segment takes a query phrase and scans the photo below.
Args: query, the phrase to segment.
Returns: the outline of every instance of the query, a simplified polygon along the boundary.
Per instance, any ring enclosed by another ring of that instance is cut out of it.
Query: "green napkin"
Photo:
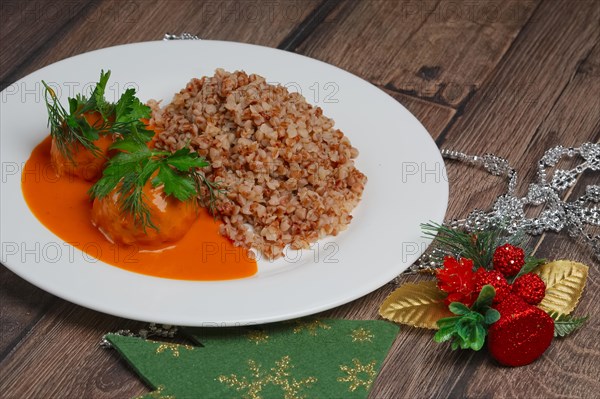
[[[181,345],[110,334],[105,337],[155,391],[140,398],[184,399],[225,398],[281,398],[285,399],[306,398],[366,398],[398,331],[397,325],[382,321],[363,321],[332,319],[304,319],[290,322],[239,328],[210,328],[184,329],[185,334],[202,346]]]

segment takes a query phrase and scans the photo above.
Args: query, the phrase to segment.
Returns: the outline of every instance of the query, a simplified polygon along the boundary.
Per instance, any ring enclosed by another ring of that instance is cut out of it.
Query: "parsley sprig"
[[[119,195],[121,212],[132,215],[134,223],[145,228],[150,227],[158,230],[157,226],[152,222],[150,209],[147,204],[143,189],[149,179],[153,187],[162,186],[165,194],[183,201],[199,199],[201,205],[206,206],[213,212],[217,195],[223,192],[220,185],[207,179],[199,169],[209,166],[208,162],[196,153],[184,148],[173,153],[149,148],[147,144],[155,133],[147,129],[142,119],[149,119],[152,111],[136,97],[135,89],[127,89],[116,103],[110,103],[105,98],[106,85],[110,77],[110,71],[102,71],[98,82],[88,98],[82,94],[68,99],[69,107],[68,111],[62,106],[54,91],[43,81],[49,118],[48,123],[51,129],[51,134],[57,145],[60,152],[69,160],[73,161],[74,144],[79,144],[97,156],[101,156],[101,150],[93,143],[103,134],[112,134],[117,140],[109,149],[118,151],[117,155],[108,160],[102,176],[89,190],[90,197],[101,199],[116,189]],[[98,121],[91,125],[85,116],[94,113],[99,115]]]
[[[68,98],[69,110],[67,111],[62,105],[53,89],[44,81],[46,106],[48,111],[48,124],[52,136],[60,152],[69,160],[73,161],[73,155],[74,145],[78,143],[84,148],[96,156],[101,156],[101,151],[94,143],[101,134],[116,134],[124,137],[130,135],[137,137],[141,141],[147,141],[152,137],[153,133],[147,130],[141,119],[150,117],[150,108],[143,104],[135,95],[135,89],[127,89],[116,103],[108,102],[105,98],[106,85],[110,77],[110,71],[102,71],[98,82],[92,91],[89,97],[80,94],[73,98]],[[85,116],[96,112],[100,117],[92,126]]]
[[[131,215],[135,224],[145,229],[149,227],[158,230],[157,226],[152,222],[151,215],[143,189],[149,180],[153,188],[163,185],[163,190],[166,195],[171,195],[181,201],[200,199],[201,203],[213,210],[216,196],[223,191],[218,183],[209,181],[199,169],[211,165],[205,159],[185,147],[173,153],[166,151],[151,149],[143,142],[132,137],[115,142],[110,148],[121,151],[109,160],[103,172],[103,176],[89,190],[90,197],[101,199],[116,189],[119,195],[120,208],[123,213]],[[208,190],[208,198],[206,202],[203,193],[203,185]]]
[[[477,299],[471,308],[459,302],[454,302],[449,305],[449,310],[458,316],[443,318],[437,321],[439,329],[434,338],[435,342],[451,341],[451,348],[454,350],[459,348],[464,349],[468,349],[479,350],[483,347],[489,326],[500,319],[500,313],[491,307],[495,292],[494,288],[490,285],[485,285],[482,289]]]

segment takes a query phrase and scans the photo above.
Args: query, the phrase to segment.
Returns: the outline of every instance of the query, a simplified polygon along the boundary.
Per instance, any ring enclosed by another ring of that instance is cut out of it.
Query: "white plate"
[[[247,44],[213,41],[175,41],[171,42],[148,42],[114,47],[78,55],[43,68],[8,87],[1,93],[0,138],[2,170],[1,219],[2,263],[26,280],[53,294],[80,305],[107,313],[132,319],[188,326],[215,326],[273,322],[316,313],[354,300],[384,285],[416,260],[431,242],[421,237],[420,222],[442,222],[447,204],[448,188],[443,161],[433,140],[417,119],[394,99],[364,80],[333,66],[293,53]],[[361,152],[355,164],[369,177],[363,199],[353,213],[354,219],[347,230],[338,236],[319,241],[312,249],[275,262],[259,261],[259,272],[250,278],[217,282],[178,281],[136,274],[92,259],[67,244],[39,223],[24,201],[20,186],[21,171],[32,150],[48,133],[41,79],[56,87],[64,104],[67,96],[89,90],[97,80],[101,69],[113,71],[106,96],[113,101],[128,86],[135,86],[141,99],[163,99],[165,103],[193,77],[212,75],[218,67],[228,70],[243,70],[265,76],[269,82],[277,82],[303,94],[309,102],[320,106]]]

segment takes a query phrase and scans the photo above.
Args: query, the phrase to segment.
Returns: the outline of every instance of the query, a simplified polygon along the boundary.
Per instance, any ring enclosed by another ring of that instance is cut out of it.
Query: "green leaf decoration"
[[[454,302],[449,305],[449,310],[457,316],[443,318],[437,321],[439,330],[434,336],[434,341],[440,343],[440,342],[451,341],[451,347],[454,351],[459,348],[464,349],[470,349],[478,351],[483,347],[489,326],[500,319],[500,314],[497,310],[490,308],[495,294],[495,289],[490,285],[485,285],[482,289],[477,299],[471,308],[469,308],[463,304],[458,302]]]
[[[327,398],[362,399],[367,397],[388,352],[398,332],[398,326],[385,321],[374,320],[307,319],[269,325],[238,327],[184,329],[196,345],[181,345],[110,334],[105,337],[136,372],[155,391],[140,398],[216,399],[229,398],[279,399],[288,398]]]
[[[494,323],[499,320],[501,316],[500,312],[499,312],[495,309],[490,308],[486,311],[485,316],[484,315],[486,324],[490,325]]]
[[[472,309],[479,312],[484,314],[492,304],[494,298],[496,293],[494,287],[490,285],[485,285],[481,290],[475,303],[473,304]]]
[[[453,313],[457,315],[464,315],[469,314],[471,310],[465,305],[463,303],[457,302],[452,302],[449,306],[449,310]]]
[[[581,327],[587,320],[590,317],[588,316],[577,318],[555,312],[550,313],[550,315],[554,321],[554,337],[564,337],[570,334]]]
[[[438,343],[448,341],[452,341],[451,347],[454,350],[459,348],[466,349],[480,350],[483,346],[487,332],[487,325],[485,325],[484,318],[480,313],[472,311],[465,315],[445,318],[438,321],[439,329],[434,336],[434,341]]]
[[[433,329],[437,329],[437,321],[452,314],[444,302],[447,294],[440,290],[435,281],[428,281],[416,283],[408,283],[401,286],[389,295],[380,306],[379,313],[382,317],[395,322],[405,324],[412,326]]]
[[[568,315],[574,310],[584,290],[589,270],[588,266],[580,263],[566,260],[559,260],[544,264],[535,270],[534,273],[538,274],[546,285],[546,292],[544,297],[538,307],[549,313],[555,312],[561,314]]]

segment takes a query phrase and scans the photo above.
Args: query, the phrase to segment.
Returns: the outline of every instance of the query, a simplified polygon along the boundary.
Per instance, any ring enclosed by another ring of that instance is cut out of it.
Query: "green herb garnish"
[[[96,156],[101,156],[101,151],[94,143],[101,134],[117,134],[124,137],[131,135],[142,141],[149,141],[153,133],[147,130],[141,119],[150,117],[150,109],[136,98],[134,89],[127,89],[116,103],[111,103],[105,100],[106,85],[110,77],[110,71],[106,72],[102,71],[99,80],[89,97],[80,94],[73,98],[68,99],[69,109],[68,111],[63,107],[55,93],[44,81],[46,106],[48,110],[48,123],[51,135],[61,154],[72,162],[74,146],[77,143]],[[85,116],[95,113],[99,115],[98,121],[91,125]]]
[[[199,169],[206,167],[210,165],[206,160],[186,147],[173,153],[148,148],[146,144],[132,137],[114,142],[110,148],[121,151],[109,160],[103,172],[102,178],[95,183],[89,191],[90,197],[101,199],[116,189],[119,196],[121,212],[131,215],[135,224],[141,226],[144,230],[148,227],[159,230],[153,223],[143,190],[149,179],[152,187],[163,186],[163,190],[166,195],[171,195],[181,201],[193,200],[197,198],[213,212],[216,195],[223,192],[218,183],[210,182]],[[202,186],[208,189],[208,201],[204,201]]]

